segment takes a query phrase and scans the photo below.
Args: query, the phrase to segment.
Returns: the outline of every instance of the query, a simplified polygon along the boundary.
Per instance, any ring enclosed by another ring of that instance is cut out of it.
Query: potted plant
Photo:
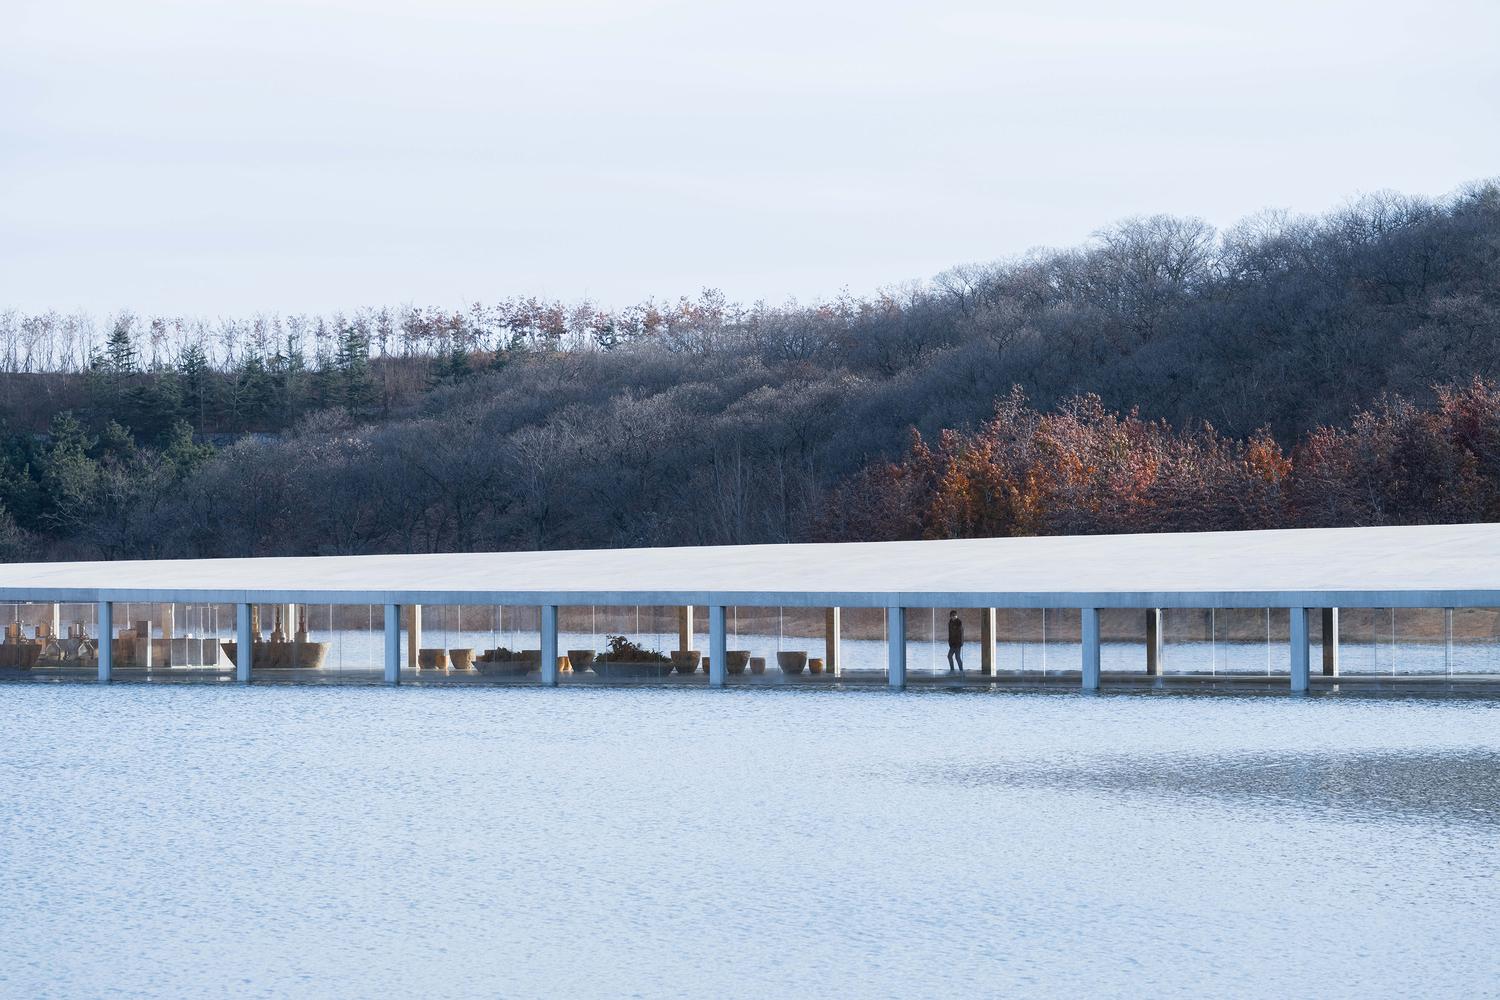
[[[481,674],[497,676],[516,676],[523,675],[533,668],[533,662],[520,653],[504,647],[487,650],[475,660],[475,666]]]
[[[647,649],[621,635],[609,635],[607,639],[607,651],[593,661],[593,670],[602,677],[621,678],[663,677],[671,673],[673,666],[671,659],[659,651]]]

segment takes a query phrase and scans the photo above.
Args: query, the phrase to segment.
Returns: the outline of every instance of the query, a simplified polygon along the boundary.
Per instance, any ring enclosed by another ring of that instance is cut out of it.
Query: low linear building
[[[583,608],[674,609],[677,673],[714,687],[730,684],[747,665],[732,644],[739,615],[778,613],[785,645],[787,615],[822,628],[798,626],[798,643],[811,646],[824,681],[856,679],[841,647],[851,619],[863,614],[862,642],[884,642],[881,683],[907,686],[911,635],[942,649],[948,612],[962,610],[971,681],[1026,676],[1026,667],[1006,660],[1020,623],[1040,614],[1044,665],[1049,613],[1064,629],[1041,676],[1097,691],[1105,682],[1162,678],[1176,615],[1208,616],[1207,642],[1264,644],[1267,675],[1296,693],[1340,675],[1340,640],[1357,614],[1377,653],[1388,640],[1393,660],[1403,640],[1423,649],[1429,677],[1482,676],[1488,669],[1455,669],[1455,647],[1484,659],[1500,628],[1500,524],[1231,532],[563,551],[14,564],[0,566],[0,602],[11,610],[0,660],[3,675],[76,676],[81,666],[101,680],[129,679],[133,672],[204,671],[238,679],[313,679],[330,670],[330,640],[351,616],[380,641],[362,654],[365,674],[393,684],[439,669],[553,685],[582,678],[587,664],[570,664],[560,623]],[[458,634],[469,635],[475,614],[526,616],[528,651],[503,648],[499,637],[485,653],[423,645],[423,609],[460,608]],[[1220,676],[1213,659],[1208,670],[1178,670],[1181,676]],[[485,673],[483,665],[516,664]]]

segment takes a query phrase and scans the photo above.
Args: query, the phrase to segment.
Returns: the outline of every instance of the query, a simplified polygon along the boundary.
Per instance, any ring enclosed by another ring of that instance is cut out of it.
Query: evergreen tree
[[[110,372],[115,375],[122,376],[133,374],[138,370],[138,354],[130,330],[130,320],[122,319],[115,326],[107,342],[104,356]]]
[[[445,385],[456,385],[466,380],[474,374],[469,353],[462,343],[455,339],[448,350],[434,363],[429,380],[429,388]]]
[[[308,390],[308,374],[305,356],[301,348],[300,339],[294,335],[288,335],[285,347],[281,386],[281,405],[286,427],[295,425],[305,409]]]
[[[177,479],[184,479],[209,460],[215,453],[214,447],[206,444],[198,444],[195,440],[191,425],[186,420],[179,420],[173,425],[168,434],[162,457]]]
[[[328,407],[338,405],[338,373],[334,370],[330,357],[325,353],[319,353],[308,381],[308,397],[311,407],[315,409],[324,409]]]
[[[97,443],[71,411],[64,411],[54,416],[49,428],[49,439],[41,473],[41,482],[44,505],[39,517],[45,525],[58,534],[75,535],[91,523],[96,506],[100,477],[100,467],[90,454]]]
[[[346,325],[341,332],[334,365],[339,377],[340,402],[353,413],[367,412],[375,400],[375,390],[370,367],[368,338],[355,327]]]
[[[232,417],[236,431],[264,426],[265,418],[272,408],[273,384],[264,360],[258,352],[248,351],[233,372],[233,396],[231,402]]]
[[[183,418],[184,408],[182,388],[176,367],[164,367],[150,373],[127,390],[118,418],[148,441],[157,442],[164,439],[175,422]]]
[[[198,343],[192,343],[187,346],[178,360],[177,369],[179,375],[184,415],[191,421],[196,431],[202,433],[205,429],[212,404],[213,390],[212,374],[206,354]]]

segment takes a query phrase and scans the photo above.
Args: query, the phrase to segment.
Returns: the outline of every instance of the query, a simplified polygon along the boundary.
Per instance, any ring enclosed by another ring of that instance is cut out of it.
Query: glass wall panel
[[[1396,661],[1394,640],[1395,616],[1391,608],[1342,608],[1339,615],[1340,674],[1346,676],[1366,676],[1391,675]]]
[[[1442,608],[1393,608],[1396,630],[1396,641],[1393,647],[1392,668],[1396,675],[1436,678],[1448,676],[1451,672],[1446,637],[1446,616]]]
[[[1044,648],[1043,609],[1024,608],[1016,609],[1002,608],[996,610],[996,672],[998,676],[1012,675],[1022,677],[1029,675],[1043,676]]]
[[[480,683],[537,684],[541,682],[540,606],[468,605],[425,605],[417,609],[403,607],[400,636],[400,657],[403,681],[431,684],[469,684]],[[560,634],[559,655],[566,644]]]
[[[906,624],[908,680],[927,678],[961,679],[958,668],[962,663],[962,679],[982,682],[985,678],[981,671],[982,610],[975,608],[912,608],[907,610]],[[962,644],[950,663],[950,612],[956,612],[961,628]]]
[[[1500,673],[1500,609],[1488,608],[1462,608],[1453,610],[1451,652],[1445,641],[1445,669],[1451,677],[1481,677]]]
[[[1123,675],[1123,678],[1146,677],[1146,649],[1147,611],[1141,609],[1107,608],[1099,611],[1101,672],[1108,674]]]
[[[884,608],[843,608],[840,612],[840,654],[842,662],[840,668],[840,681],[847,684],[885,684],[888,660],[886,641],[886,612]]]
[[[560,682],[576,684],[704,683],[703,664],[707,625],[705,608],[693,608],[691,626],[685,621],[683,609],[673,606],[579,606],[559,608]],[[688,635],[681,635],[682,626],[688,626]]]
[[[97,678],[97,605],[89,603],[9,602],[0,605],[0,618],[5,625],[0,637],[0,679],[19,680],[88,680]]]
[[[1219,656],[1215,635],[1217,622],[1214,609],[1184,608],[1163,608],[1163,654],[1162,675],[1198,674],[1212,676],[1216,672]]]

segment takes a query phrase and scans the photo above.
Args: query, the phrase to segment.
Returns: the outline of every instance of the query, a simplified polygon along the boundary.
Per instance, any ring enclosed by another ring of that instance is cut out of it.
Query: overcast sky
[[[1196,214],[1222,226],[1264,206],[1321,212],[1357,193],[1387,188],[1434,195],[1500,171],[1500,2],[1046,2],[739,0],[302,0],[6,0],[0,7],[0,308],[161,311],[213,315],[402,304],[456,305],[523,293],[618,304],[716,286],[739,300],[831,297],[845,287],[856,293],[1042,245],[1074,245],[1104,223],[1136,213]]]

